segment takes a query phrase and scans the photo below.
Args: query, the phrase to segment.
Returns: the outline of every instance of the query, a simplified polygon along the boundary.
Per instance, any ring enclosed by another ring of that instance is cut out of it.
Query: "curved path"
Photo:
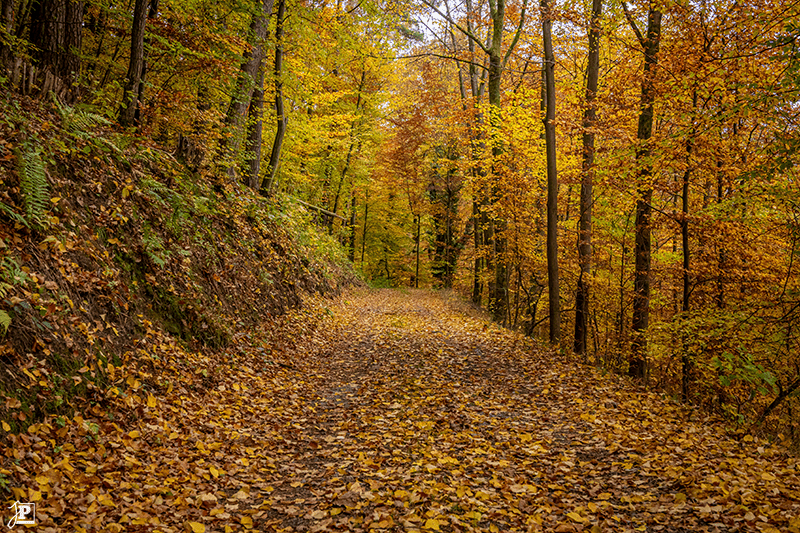
[[[456,300],[424,291],[386,291],[350,294],[333,307],[321,327],[296,357],[310,377],[292,418],[280,426],[293,432],[275,463],[258,527],[272,531],[660,531],[665,532],[800,531],[798,463],[763,443],[727,439],[721,426],[630,384],[536,350],[524,340],[494,326]]]

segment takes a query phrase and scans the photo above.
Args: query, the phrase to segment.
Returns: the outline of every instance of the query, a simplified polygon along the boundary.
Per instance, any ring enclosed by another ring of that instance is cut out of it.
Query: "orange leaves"
[[[481,531],[656,531],[676,521],[691,529],[713,521],[743,529],[754,525],[792,532],[795,506],[791,496],[800,489],[796,468],[780,452],[753,438],[741,443],[725,439],[711,421],[687,422],[684,412],[583,366],[573,366],[553,354],[538,354],[529,343],[430,293],[416,291],[408,295],[385,291],[353,294],[325,313],[326,302],[288,320],[284,327],[312,332],[281,353],[273,343],[270,357],[291,363],[292,368],[264,364],[264,352],[244,343],[214,363],[227,369],[209,389],[198,388],[195,371],[173,376],[174,388],[154,387],[152,378],[116,376],[124,386],[117,401],[122,408],[113,422],[104,417],[74,417],[61,427],[48,423],[33,426],[6,455],[19,458],[1,470],[18,500],[36,502],[42,527],[82,523],[115,531],[136,527],[178,531],[267,531],[291,526],[319,532],[403,528],[420,532]]]

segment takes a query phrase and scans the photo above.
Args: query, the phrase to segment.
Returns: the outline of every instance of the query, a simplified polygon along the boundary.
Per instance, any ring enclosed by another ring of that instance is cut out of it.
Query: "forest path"
[[[294,418],[284,425],[293,435],[283,444],[258,526],[267,531],[665,531],[800,531],[800,486],[796,461],[757,441],[740,442],[721,436],[722,427],[674,404],[634,388],[626,380],[601,376],[595,371],[534,350],[525,340],[487,322],[464,304],[431,291],[380,291],[352,293],[335,304],[310,343],[310,357],[296,354],[311,378],[298,397]]]

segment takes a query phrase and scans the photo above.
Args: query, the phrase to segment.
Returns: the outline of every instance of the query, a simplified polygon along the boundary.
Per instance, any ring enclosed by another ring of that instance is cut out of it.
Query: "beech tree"
[[[130,51],[128,69],[124,85],[122,99],[119,112],[119,121],[122,126],[133,126],[140,104],[142,78],[145,67],[145,29],[148,12],[149,0],[135,0],[130,43]]]
[[[653,187],[652,182],[652,164],[651,160],[652,148],[649,143],[653,128],[655,92],[654,82],[661,38],[661,25],[662,13],[658,4],[651,0],[648,9],[646,34],[642,34],[626,4],[622,4],[627,19],[644,53],[644,73],[642,78],[637,135],[638,142],[635,150],[637,165],[636,174],[638,198],[636,203],[635,242],[635,283],[632,327],[634,332],[633,347],[629,364],[629,375],[640,379],[645,377],[647,343],[645,334],[649,324],[651,278],[651,223]]]
[[[234,90],[226,116],[225,123],[228,135],[222,138],[221,149],[224,156],[230,159],[226,166],[228,174],[233,176],[236,166],[236,162],[244,133],[244,127],[254,91],[259,90],[263,99],[263,89],[262,66],[264,55],[264,42],[267,35],[269,18],[272,12],[274,0],[263,0],[258,6],[257,10],[254,14],[250,26],[250,41],[244,54],[239,73],[235,83]],[[258,176],[253,177],[251,164],[249,170],[243,178],[246,184],[257,187]],[[260,142],[258,149],[251,145],[251,149],[256,149],[260,151]],[[258,135],[257,131],[253,129],[253,135]]]
[[[589,308],[589,278],[591,274],[592,246],[592,214],[595,149],[595,129],[597,120],[596,101],[598,88],[600,61],[600,41],[602,6],[602,0],[593,0],[588,32],[588,57],[586,71],[585,109],[583,115],[581,186],[580,197],[578,239],[578,260],[580,271],[577,283],[575,306],[575,319],[574,352],[583,355],[586,350]]]

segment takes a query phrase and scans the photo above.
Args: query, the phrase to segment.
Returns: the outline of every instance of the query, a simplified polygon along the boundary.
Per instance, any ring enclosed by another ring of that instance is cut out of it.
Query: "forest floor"
[[[316,319],[316,327],[300,332],[285,351],[262,346],[231,357],[229,367],[211,375],[200,389],[180,384],[149,392],[144,384],[129,402],[132,416],[114,421],[98,418],[62,428],[35,426],[15,444],[19,458],[12,477],[16,499],[36,502],[40,530],[49,531],[417,531],[525,531],[800,532],[800,465],[782,450],[750,436],[731,438],[720,423],[614,377],[535,348],[529,341],[496,326],[456,298],[428,291],[360,291],[344,295],[335,302],[319,301],[298,315],[297,321]]]

